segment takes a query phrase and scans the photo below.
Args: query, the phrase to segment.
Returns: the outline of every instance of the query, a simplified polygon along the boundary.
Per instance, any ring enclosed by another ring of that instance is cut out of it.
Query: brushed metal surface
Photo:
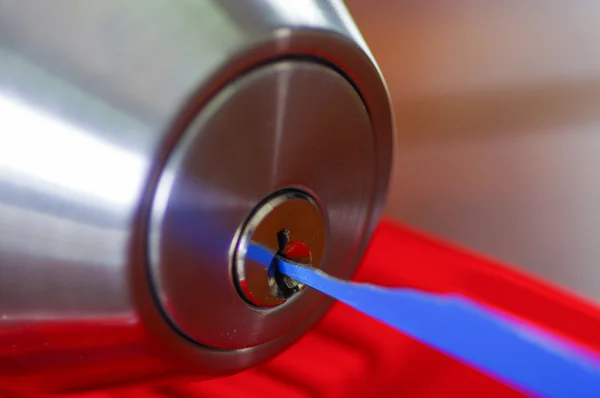
[[[290,3],[272,0],[234,1],[108,1],[96,2],[5,0],[0,1],[0,388],[11,392],[75,390],[150,379],[158,380],[186,375],[204,378],[234,373],[272,356],[294,342],[304,331],[295,330],[266,344],[243,350],[211,350],[182,337],[158,310],[147,276],[146,228],[155,185],[166,159],[180,136],[203,106],[231,81],[260,64],[287,57],[305,57],[334,65],[349,78],[364,100],[375,134],[377,169],[372,193],[375,206],[370,224],[365,227],[365,237],[371,231],[382,208],[392,161],[393,126],[386,88],[371,55],[341,2],[308,0]],[[308,324],[318,318],[319,311],[307,315]]]

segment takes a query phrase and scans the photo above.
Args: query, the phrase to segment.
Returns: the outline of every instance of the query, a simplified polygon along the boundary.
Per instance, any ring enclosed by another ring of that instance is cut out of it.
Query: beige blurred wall
[[[398,136],[397,159],[388,208],[390,215],[412,225],[520,267],[596,301],[600,297],[600,1],[452,1],[423,1],[347,0],[347,4],[379,63],[390,88],[397,120]]]

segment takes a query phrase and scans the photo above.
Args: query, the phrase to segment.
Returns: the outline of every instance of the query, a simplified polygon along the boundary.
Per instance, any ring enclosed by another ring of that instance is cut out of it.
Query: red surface
[[[192,383],[150,391],[119,392],[117,396],[154,397],[176,396],[193,397],[329,397],[520,397],[519,393],[466,366],[415,341],[341,304],[337,304],[327,316],[299,342],[275,359],[257,368],[232,377],[200,383]],[[537,324],[594,349],[600,351],[600,312],[594,307],[552,286],[539,282],[512,269],[463,250],[428,238],[390,222],[383,222],[378,229],[361,268],[355,279],[390,286],[405,286],[439,292],[457,292]],[[108,397],[100,392],[86,397]]]

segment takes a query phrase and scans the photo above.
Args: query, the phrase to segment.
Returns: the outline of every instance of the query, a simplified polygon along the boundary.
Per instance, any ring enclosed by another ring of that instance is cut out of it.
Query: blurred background
[[[526,270],[595,301],[600,301],[600,23],[600,1],[504,1],[488,2],[461,0],[452,1],[346,0],[347,4],[380,66],[389,86],[396,114],[398,135],[395,172],[387,210],[389,215],[412,226]]]

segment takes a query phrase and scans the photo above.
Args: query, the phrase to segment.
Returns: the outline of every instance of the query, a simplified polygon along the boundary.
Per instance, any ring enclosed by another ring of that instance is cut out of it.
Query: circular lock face
[[[346,277],[358,264],[357,254],[363,245],[377,195],[377,173],[376,140],[369,115],[360,96],[346,78],[327,66],[308,61],[293,60],[277,62],[259,67],[238,78],[216,94],[192,122],[173,150],[160,177],[153,203],[149,234],[150,277],[157,301],[164,315],[173,326],[192,341],[205,346],[226,350],[253,347],[281,337],[330,304],[330,300],[312,289],[303,289],[285,300],[285,295],[274,294],[269,285],[269,267],[247,259],[245,255],[249,244],[258,244],[275,255],[278,250],[277,233],[283,229],[290,230],[290,240],[303,243],[310,249],[311,264],[337,277]]]

